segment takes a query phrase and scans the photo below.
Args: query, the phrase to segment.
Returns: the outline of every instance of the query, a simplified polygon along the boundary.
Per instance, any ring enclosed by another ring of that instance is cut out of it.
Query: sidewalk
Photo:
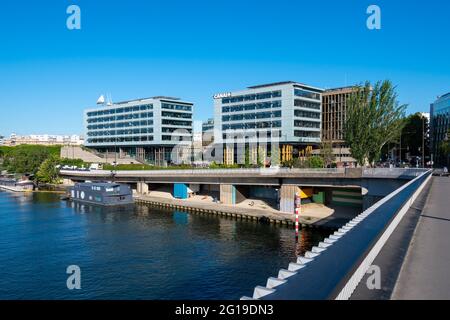
[[[433,177],[430,194],[421,215],[405,259],[401,269],[399,277],[393,292],[392,299],[450,299],[450,278],[449,274],[450,268],[450,177]]]

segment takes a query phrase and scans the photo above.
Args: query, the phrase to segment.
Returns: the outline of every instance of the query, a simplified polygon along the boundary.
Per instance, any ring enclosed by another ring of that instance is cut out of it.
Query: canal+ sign
[[[231,92],[225,92],[227,93],[222,93],[216,94],[212,97],[215,99],[219,99],[224,98],[231,97],[232,93],[231,95]]]

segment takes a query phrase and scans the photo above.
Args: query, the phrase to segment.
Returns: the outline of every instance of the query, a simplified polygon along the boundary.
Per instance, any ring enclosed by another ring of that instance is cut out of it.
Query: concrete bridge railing
[[[396,190],[366,210],[307,252],[303,256],[299,256],[295,262],[290,263],[287,269],[281,269],[276,277],[268,278],[266,286],[256,286],[252,297],[244,297],[240,299],[300,300],[349,299],[359,283],[388,239],[431,177],[431,170],[425,172]]]
[[[428,171],[428,169],[420,168],[364,168],[362,171],[362,177],[365,178],[408,178],[417,177],[424,173]]]
[[[227,177],[252,176],[256,177],[267,176],[271,176],[290,177],[294,176],[315,177],[337,177],[360,178],[366,177],[369,178],[375,177],[392,178],[413,178],[423,173],[427,169],[372,168],[374,169],[350,168],[327,168],[309,169],[287,168],[240,168],[236,169],[188,169],[178,170],[174,169],[160,170],[122,170],[114,172],[115,177],[131,177],[180,176],[214,176]],[[112,176],[113,171],[105,170],[90,170],[86,171],[74,170],[61,170],[60,174],[64,176],[102,177],[108,177]]]

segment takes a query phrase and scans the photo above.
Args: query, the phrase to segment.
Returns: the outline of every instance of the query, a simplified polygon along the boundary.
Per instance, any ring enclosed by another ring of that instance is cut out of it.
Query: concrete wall
[[[234,185],[228,184],[221,184],[220,187],[220,201],[224,204],[235,204],[236,202],[236,189]]]
[[[408,180],[400,179],[391,179],[375,178],[371,179],[363,178],[360,185],[368,190],[368,195],[373,196],[379,196],[383,197],[386,196],[399,188],[403,185],[408,182]]]
[[[290,213],[294,213],[295,206],[294,202],[295,198],[295,195],[298,189],[298,186],[294,185],[282,185],[280,189],[280,211],[283,212]]]
[[[137,193],[143,195],[148,193],[149,191],[149,187],[147,183],[143,182],[138,182],[137,185]]]
[[[250,190],[250,186],[235,186],[236,192],[235,200],[236,204],[241,202],[245,200],[249,197]]]

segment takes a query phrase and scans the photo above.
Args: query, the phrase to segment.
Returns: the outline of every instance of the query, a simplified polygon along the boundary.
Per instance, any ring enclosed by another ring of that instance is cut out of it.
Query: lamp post
[[[401,168],[402,162],[402,135],[405,134],[405,135],[408,134],[418,134],[415,132],[410,131],[406,132],[401,132],[400,137],[400,148],[399,152],[400,152],[399,156],[400,166]],[[408,148],[409,150],[409,145]]]
[[[425,168],[425,135],[425,116],[422,115],[422,167]]]

